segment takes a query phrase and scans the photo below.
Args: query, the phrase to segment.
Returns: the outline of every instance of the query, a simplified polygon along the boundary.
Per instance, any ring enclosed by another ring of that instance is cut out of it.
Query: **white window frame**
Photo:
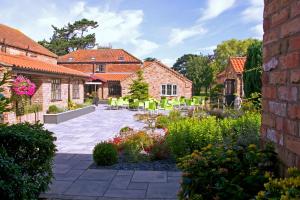
[[[178,89],[177,84],[162,84],[161,87],[161,96],[178,96]],[[171,89],[168,89],[169,88]],[[169,92],[171,93],[168,93]]]
[[[95,72],[98,73],[105,73],[105,68],[106,68],[105,64],[98,64],[97,66],[96,64]]]

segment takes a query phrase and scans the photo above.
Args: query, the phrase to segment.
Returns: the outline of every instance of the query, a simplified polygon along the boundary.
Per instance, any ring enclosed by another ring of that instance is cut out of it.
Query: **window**
[[[79,80],[77,80],[73,82],[72,87],[72,98],[75,99],[79,99],[80,98],[79,87]]]
[[[164,96],[177,96],[177,85],[173,84],[163,84],[165,85],[161,85],[161,95]]]
[[[61,80],[59,79],[52,79],[51,84],[51,100],[53,101],[57,101],[61,100]]]
[[[112,81],[108,82],[109,97],[110,96],[121,96],[121,87],[120,82],[116,81]]]
[[[104,73],[105,71],[105,65],[101,64],[99,65],[97,65],[96,68],[95,72],[98,73]]]

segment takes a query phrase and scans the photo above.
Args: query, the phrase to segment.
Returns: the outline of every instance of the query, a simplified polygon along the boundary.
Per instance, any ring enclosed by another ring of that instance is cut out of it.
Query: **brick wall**
[[[161,95],[161,85],[164,84],[176,84],[177,86],[177,97],[184,96],[188,98],[192,97],[192,83],[184,79],[180,78],[169,70],[157,64],[154,64],[148,67],[144,68],[143,69],[144,75],[143,75],[146,82],[149,83],[149,94],[150,96],[155,98],[160,99]],[[123,96],[127,95],[129,91],[129,87],[132,82],[132,80],[136,79],[136,75],[133,76],[121,82],[122,90],[122,96]]]
[[[57,64],[57,59],[52,57],[47,56],[36,53],[30,52],[27,51],[27,56],[34,59],[46,62],[48,63]],[[26,51],[24,50],[11,47],[7,47],[6,45],[6,53],[13,55],[22,55],[26,56]],[[1,46],[0,44],[0,48],[1,50]]]
[[[295,166],[300,167],[300,0],[265,0],[264,19],[264,71],[262,77],[263,86],[262,91],[263,98],[262,102],[263,112],[263,118],[261,132],[263,140],[267,141],[271,141],[276,145],[276,149],[285,166]]]

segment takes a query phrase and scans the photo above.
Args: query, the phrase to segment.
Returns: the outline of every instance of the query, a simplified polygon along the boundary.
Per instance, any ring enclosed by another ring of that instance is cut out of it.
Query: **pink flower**
[[[14,81],[12,87],[13,91],[18,95],[20,96],[24,95],[29,96],[35,95],[34,94],[36,90],[36,85],[33,83],[28,79],[21,75],[19,75]]]

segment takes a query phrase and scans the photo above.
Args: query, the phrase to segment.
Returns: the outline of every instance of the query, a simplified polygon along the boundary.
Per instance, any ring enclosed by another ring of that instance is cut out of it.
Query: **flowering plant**
[[[27,96],[31,96],[35,93],[36,87],[37,86],[33,83],[27,78],[21,75],[19,75],[14,81],[12,87],[13,91],[18,95],[21,96],[25,95]]]

